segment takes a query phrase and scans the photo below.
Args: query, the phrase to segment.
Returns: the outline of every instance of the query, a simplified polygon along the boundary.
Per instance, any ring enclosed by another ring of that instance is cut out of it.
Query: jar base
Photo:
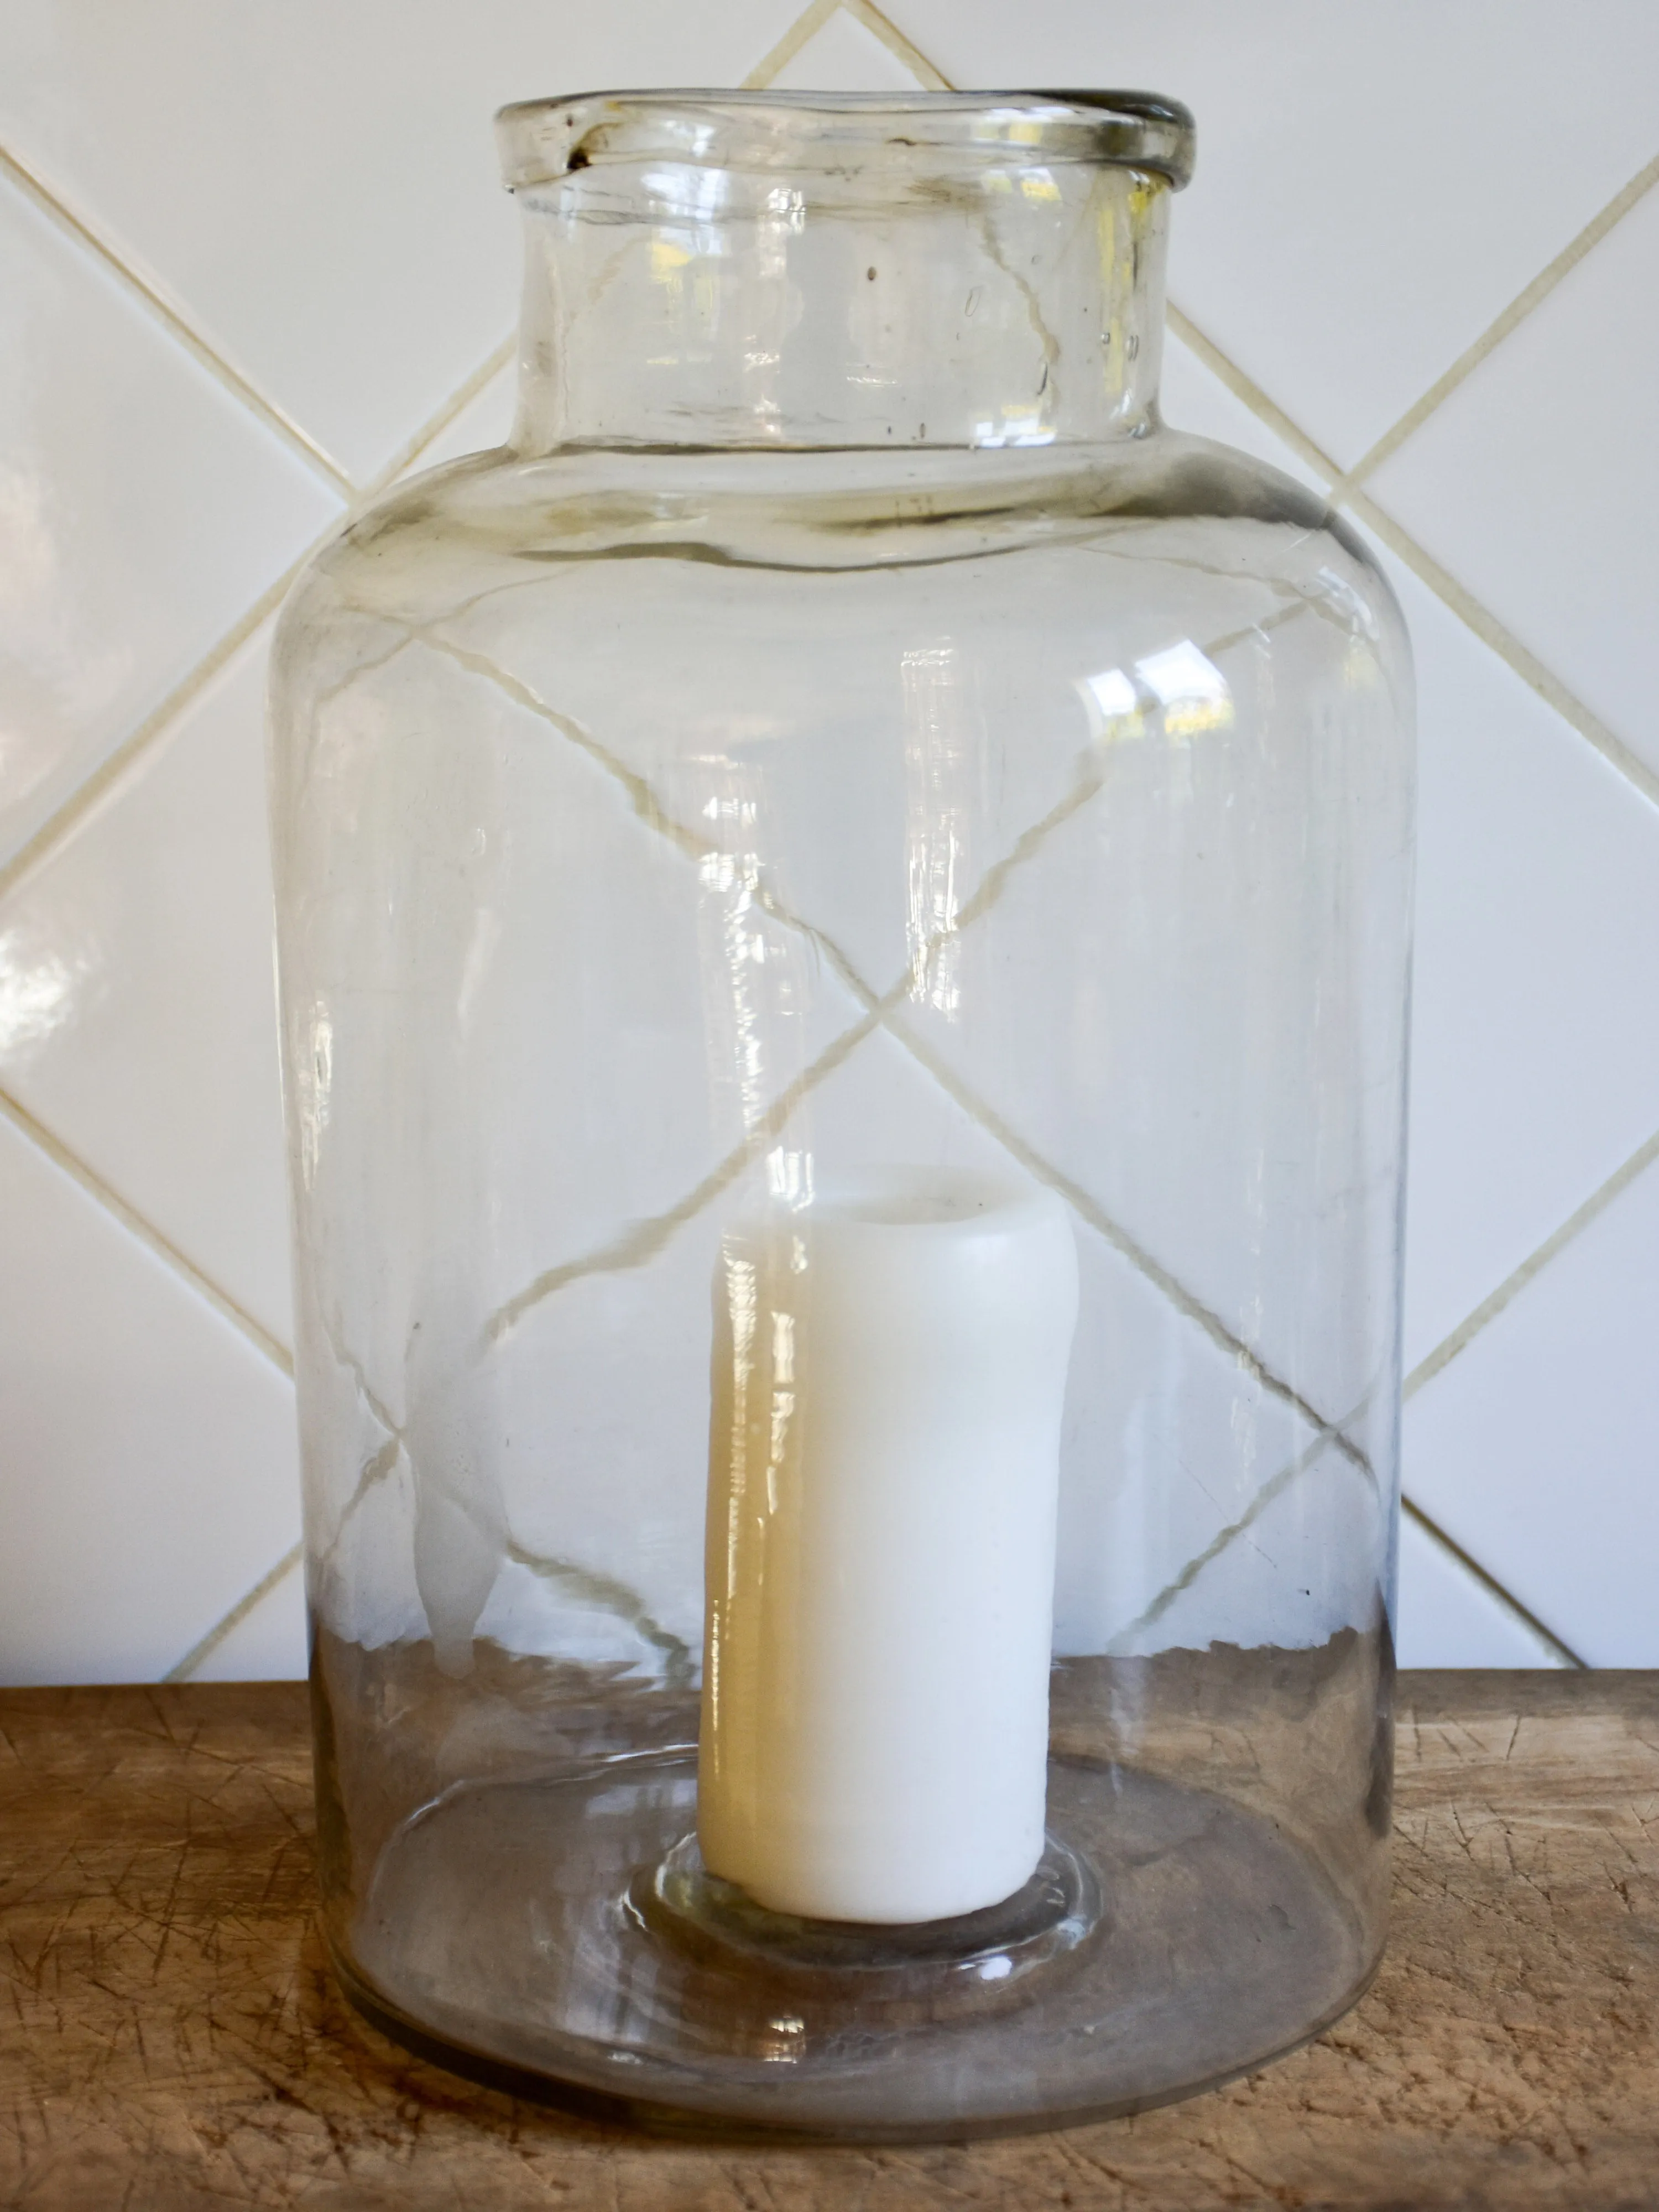
[[[988,2014],[1030,2002],[1029,1977],[1045,1972],[1088,1939],[1099,1918],[1102,1901],[1091,1869],[1060,1839],[1050,1834],[1037,1868],[1019,1890],[994,1905],[951,1918],[902,1925],[811,1919],[769,1910],[704,1868],[696,1834],[683,1838],[656,1868],[645,1869],[629,1888],[630,1905],[644,1925],[730,1990],[726,2008],[735,2027],[738,2009],[750,2022],[744,2040],[767,2050],[777,2041],[777,2016],[789,2020],[791,2034],[820,2045],[856,2021],[865,2027],[927,2025]]]
[[[1375,1969],[1358,1921],[1304,1853],[1273,1823],[1225,1798],[1121,1765],[1055,1757],[1050,1763],[1050,1845],[1034,1893],[954,1926],[1013,1915],[999,1947],[996,1931],[881,1933],[884,1956],[860,1958],[860,1930],[834,1931],[827,1956],[822,1923],[796,1923],[781,1947],[726,1899],[710,1925],[702,1875],[681,1844],[696,1820],[696,1754],[676,1753],[626,1759],[579,1776],[465,1784],[410,1819],[386,1847],[339,1973],[348,1996],[377,2026],[441,2064],[514,2091],[677,2130],[862,2141],[952,2139],[1104,2118],[1176,2099],[1246,2071],[1319,2033],[1356,2000]]]

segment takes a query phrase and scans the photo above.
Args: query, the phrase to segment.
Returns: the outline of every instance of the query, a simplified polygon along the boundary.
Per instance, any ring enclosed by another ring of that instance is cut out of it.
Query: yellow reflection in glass
[[[1185,740],[1231,726],[1236,717],[1230,689],[1222,673],[1191,641],[1186,641],[1135,662],[1136,673],[1162,705],[1164,730],[1170,738]]]
[[[1146,734],[1148,710],[1157,714],[1166,738],[1182,743],[1232,725],[1236,709],[1224,674],[1188,640],[1133,662],[1133,675],[1117,666],[1078,680],[1076,687],[1089,716],[1092,736],[1097,743],[1114,744],[1139,739]]]

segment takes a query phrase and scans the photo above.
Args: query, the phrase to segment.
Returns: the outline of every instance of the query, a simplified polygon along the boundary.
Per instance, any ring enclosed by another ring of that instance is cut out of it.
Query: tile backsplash
[[[1133,9],[1084,0],[858,1],[690,0],[360,0],[227,11],[214,0],[11,0],[0,27],[0,1679],[14,1681],[298,1674],[304,1632],[263,793],[263,681],[271,616],[298,560],[343,514],[399,472],[500,441],[511,412],[517,223],[496,183],[489,116],[501,100],[597,84],[772,82],[799,88],[1146,84],[1187,100],[1200,118],[1200,173],[1174,223],[1165,414],[1329,489],[1381,546],[1413,628],[1421,685],[1422,811],[1408,1231],[1401,1651],[1406,1663],[1659,1665],[1659,706],[1643,675],[1659,592],[1659,13],[1639,0],[1401,0],[1334,9],[1324,0],[1170,0]]]

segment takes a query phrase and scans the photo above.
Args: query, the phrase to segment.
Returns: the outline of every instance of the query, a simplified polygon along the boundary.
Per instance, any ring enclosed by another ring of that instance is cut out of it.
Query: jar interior
[[[804,282],[784,210],[781,277],[763,225],[722,214],[684,262],[660,256],[667,218],[604,225],[590,193],[641,171],[629,149],[558,173],[537,256],[613,331],[614,435],[574,322],[530,326],[528,386],[550,435],[411,484],[348,532],[301,588],[276,653],[275,798],[324,1898],[332,1950],[356,2000],[404,2039],[507,2086],[687,2124],[886,2139],[978,2132],[1144,2106],[1260,2063],[1340,2014],[1375,1967],[1386,1897],[1411,772],[1407,665],[1395,613],[1359,548],[1299,489],[1114,408],[1093,343],[1094,435],[870,445],[834,348],[822,437],[750,438],[776,362],[728,381],[749,304]],[[1168,197],[1162,172],[1079,161],[1085,198],[1015,197],[1086,218],[1098,305],[1124,269],[1144,309],[1150,264],[1113,211]],[[702,394],[675,437],[653,442],[650,349],[684,309],[662,390]],[[835,216],[833,315],[881,285]],[[964,317],[978,264],[945,262]],[[953,254],[987,250],[957,207]]]

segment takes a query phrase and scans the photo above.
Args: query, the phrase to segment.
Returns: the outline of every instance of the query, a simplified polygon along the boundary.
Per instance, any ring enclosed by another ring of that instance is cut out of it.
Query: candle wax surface
[[[812,1200],[732,1225],[717,1265],[707,1568],[709,1613],[699,1777],[698,1835],[705,1866],[770,1909],[811,1917],[898,1923],[949,1917],[1002,1900],[1030,1878],[1042,1851],[1059,1453],[1066,1381],[1078,1304],[1076,1249],[1064,1204],[1038,1186],[972,1170],[871,1169]]]

